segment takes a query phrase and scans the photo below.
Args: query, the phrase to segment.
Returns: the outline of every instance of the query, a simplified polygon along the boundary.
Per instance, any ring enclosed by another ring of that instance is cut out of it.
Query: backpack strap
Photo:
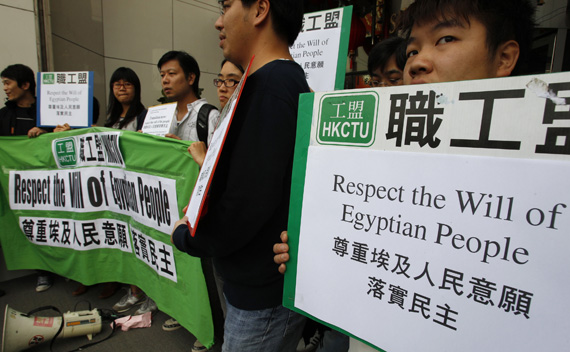
[[[208,146],[208,137],[209,115],[212,110],[217,108],[211,104],[205,103],[201,107],[198,113],[196,128],[199,141],[205,142],[207,148]]]

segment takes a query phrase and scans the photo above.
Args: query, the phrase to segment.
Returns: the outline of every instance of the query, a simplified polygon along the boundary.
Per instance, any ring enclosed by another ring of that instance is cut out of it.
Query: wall
[[[36,40],[36,24],[33,0],[0,0],[0,33],[2,33],[2,39],[0,39],[0,46],[3,50],[0,51],[0,71],[9,65],[19,63],[27,65],[36,73],[38,69],[38,54]],[[3,90],[0,93],[1,106],[3,106],[6,96]]]
[[[218,34],[213,25],[218,16],[218,7],[216,1],[170,0],[147,0],[143,2],[135,0],[51,0],[51,15],[54,61],[55,71],[86,70],[94,71],[95,88],[94,93],[101,104],[101,110],[99,124],[103,124],[109,91],[108,87],[109,79],[116,68],[123,66],[132,68],[141,79],[143,105],[150,106],[158,104],[157,99],[161,97],[160,78],[156,64],[162,55],[169,50],[185,50],[196,58],[201,68],[200,88],[204,88],[203,96],[211,103],[217,105],[216,89],[211,82],[217,75],[223,57],[218,45]]]
[[[38,69],[38,54],[36,40],[36,24],[33,0],[0,0],[0,33],[2,33],[2,39],[0,39],[0,47],[4,48],[0,52],[0,71],[12,64],[19,63],[27,65],[36,73]],[[5,281],[25,275],[33,273],[33,271],[20,270],[12,271],[7,271],[5,265],[4,257],[0,247],[0,282]],[[2,89],[0,93],[1,108],[7,96]],[[16,28],[22,28],[17,33],[15,31]]]

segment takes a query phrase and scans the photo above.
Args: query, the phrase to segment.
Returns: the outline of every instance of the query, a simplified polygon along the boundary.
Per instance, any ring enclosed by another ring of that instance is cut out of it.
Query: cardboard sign
[[[560,299],[560,293],[570,289],[568,249],[570,245],[570,106],[566,97],[570,95],[570,73],[324,93],[304,94],[301,99],[293,180],[289,232],[292,259],[287,269],[284,305],[308,315],[382,350],[392,351],[411,351],[420,346],[425,351],[449,351],[461,346],[461,351],[502,350],[532,351],[541,350],[569,350],[568,338],[570,303]]]

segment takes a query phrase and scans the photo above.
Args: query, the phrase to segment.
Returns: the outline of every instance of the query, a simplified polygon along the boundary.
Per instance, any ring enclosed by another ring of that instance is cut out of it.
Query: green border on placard
[[[311,125],[313,116],[314,93],[305,93],[300,95],[298,112],[297,129],[292,177],[289,219],[288,223],[289,251],[291,260],[287,264],[287,270],[285,274],[285,281],[283,299],[283,305],[291,309],[298,310],[294,308],[294,302],[296,286],[297,259],[299,240],[301,215],[303,199],[308,149],[310,142]]]
[[[380,351],[385,351],[378,347],[369,343],[334,325],[328,323],[296,307],[295,306],[295,300],[297,273],[297,263],[299,248],[300,230],[304,190],[309,147],[311,138],[311,130],[313,117],[315,93],[305,93],[300,95],[298,112],[297,129],[292,177],[289,218],[288,221],[288,239],[290,260],[287,263],[287,269],[285,275],[285,281],[283,295],[283,306],[308,317],[313,320],[360,341],[369,346]]]

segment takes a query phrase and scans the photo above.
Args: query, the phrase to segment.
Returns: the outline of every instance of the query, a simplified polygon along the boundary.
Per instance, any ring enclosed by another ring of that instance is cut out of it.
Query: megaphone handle
[[[44,306],[35,309],[31,311],[26,314],[23,314],[27,317],[28,317],[32,314],[39,312],[39,311],[48,310],[50,309],[55,311],[60,314],[62,318],[60,327],[57,332],[54,336],[50,343],[50,351],[52,350],[53,344],[58,335],[60,334],[63,328],[64,324],[64,319],[63,315],[57,307],[53,306]]]

